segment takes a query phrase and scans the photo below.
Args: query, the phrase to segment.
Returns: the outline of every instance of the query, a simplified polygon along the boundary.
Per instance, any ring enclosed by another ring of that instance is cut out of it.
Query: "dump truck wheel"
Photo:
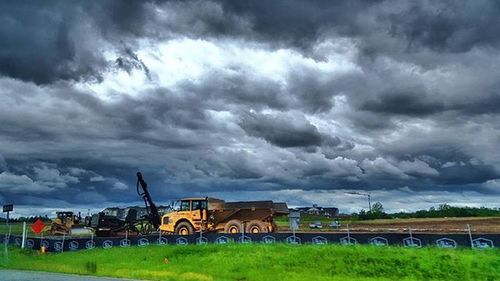
[[[194,232],[193,228],[190,223],[183,221],[185,222],[181,222],[176,226],[175,231],[175,233],[179,235],[189,235],[193,233]]]
[[[253,220],[246,224],[246,232],[249,233],[267,233],[268,231],[266,224],[264,222],[256,220]]]
[[[233,234],[237,234],[241,232],[241,228],[242,222],[239,220],[235,219],[233,220],[229,220],[231,221],[227,222],[224,228],[224,232],[227,233]]]

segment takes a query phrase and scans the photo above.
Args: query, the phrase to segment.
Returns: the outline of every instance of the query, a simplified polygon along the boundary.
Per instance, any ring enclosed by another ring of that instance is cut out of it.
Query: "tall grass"
[[[435,248],[411,249],[396,247],[379,248],[372,246],[347,247],[338,245],[307,245],[295,246],[282,244],[268,245],[255,244],[245,245],[234,244],[226,245],[157,246],[104,249],[96,249],[77,252],[67,252],[60,254],[49,254],[42,256],[33,251],[23,251],[12,248],[8,268],[50,271],[155,280],[205,281],[216,280],[224,281],[297,280],[396,280],[400,281],[419,280],[480,280],[489,281],[500,280],[500,251],[496,249],[488,251],[475,251],[467,249],[448,250]]]

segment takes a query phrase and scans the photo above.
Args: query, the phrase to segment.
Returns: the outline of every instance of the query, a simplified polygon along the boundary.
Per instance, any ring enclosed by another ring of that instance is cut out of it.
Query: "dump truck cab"
[[[199,197],[197,198],[185,198],[177,201],[174,207],[174,211],[166,214],[162,218],[160,229],[161,231],[185,235],[190,234],[196,231],[204,230],[207,228],[208,210],[208,198],[203,198]]]
[[[162,232],[186,235],[201,231],[206,232],[219,232],[236,234],[242,232],[261,233],[274,232],[276,229],[276,225],[273,220],[273,216],[288,214],[288,208],[286,203],[274,203],[270,201],[227,202],[221,199],[205,197],[196,197],[192,198],[185,198],[178,201],[173,212],[166,213],[162,218],[160,228]]]

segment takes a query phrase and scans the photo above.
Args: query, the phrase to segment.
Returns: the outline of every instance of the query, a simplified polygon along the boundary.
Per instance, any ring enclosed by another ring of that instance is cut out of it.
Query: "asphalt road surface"
[[[105,278],[101,277],[97,277],[74,275],[56,273],[40,272],[30,271],[8,270],[0,270],[0,281],[7,281],[126,281],[135,281],[130,279]]]

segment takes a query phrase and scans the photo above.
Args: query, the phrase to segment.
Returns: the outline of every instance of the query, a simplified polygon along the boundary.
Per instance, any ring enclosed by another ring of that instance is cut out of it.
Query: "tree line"
[[[463,207],[453,206],[446,204],[442,204],[437,207],[432,207],[427,210],[420,210],[413,212],[407,212],[385,213],[383,205],[379,201],[372,206],[371,211],[362,210],[358,213],[351,214],[353,217],[361,220],[380,219],[403,218],[432,218],[455,217],[489,217],[500,216],[500,208],[472,207]]]
[[[44,222],[51,222],[52,220],[46,215],[44,216],[34,216],[26,217],[10,218],[9,221],[10,222],[14,223],[19,222],[23,222],[32,223],[36,221],[37,219],[41,219]],[[6,219],[7,218],[0,218],[0,223],[5,223]]]

